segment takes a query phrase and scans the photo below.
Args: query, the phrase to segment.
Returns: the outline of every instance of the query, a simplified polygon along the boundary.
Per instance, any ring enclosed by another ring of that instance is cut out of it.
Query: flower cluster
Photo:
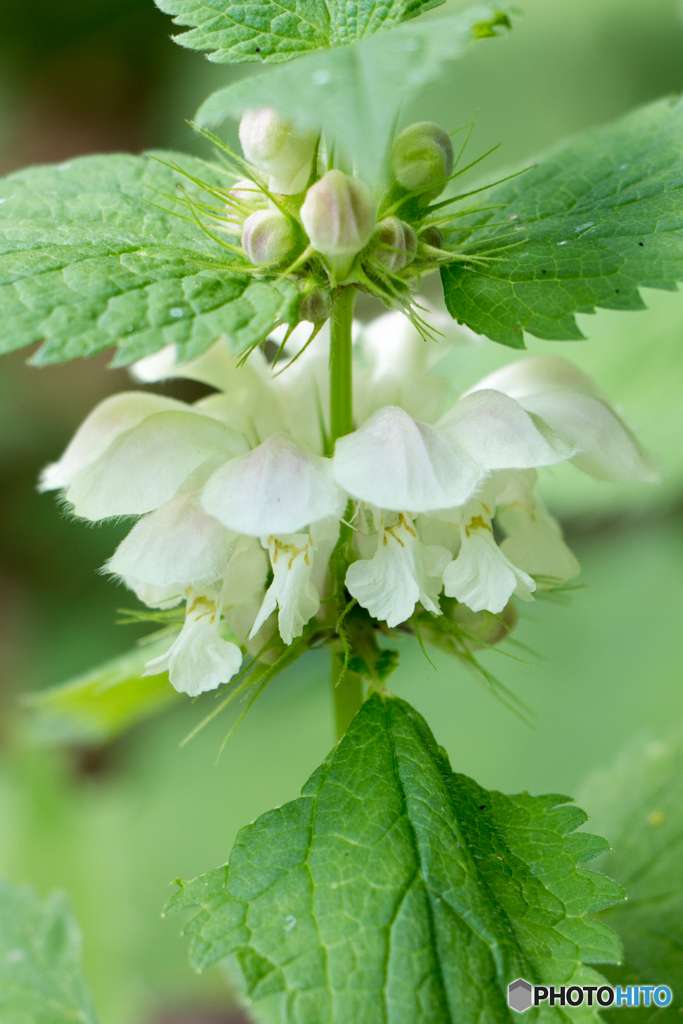
[[[106,566],[150,607],[164,609],[185,603],[185,624],[166,655],[146,666],[150,675],[168,669],[175,688],[193,695],[228,682],[240,669],[244,651],[262,652],[276,632],[287,646],[313,621],[332,623],[351,602],[384,628],[408,626],[416,614],[437,618],[455,606],[499,616],[514,595],[528,602],[538,587],[573,577],[580,570],[556,523],[535,493],[538,468],[568,461],[599,479],[652,481],[657,475],[651,461],[598,386],[571,364],[553,356],[522,359],[488,376],[446,409],[447,381],[428,370],[444,348],[423,340],[401,313],[389,313],[356,331],[354,388],[355,430],[329,450],[328,350],[323,329],[315,347],[304,344],[311,325],[302,325],[287,341],[287,352],[299,357],[281,374],[257,348],[242,367],[221,340],[194,362],[177,365],[172,347],[136,363],[137,378],[149,382],[180,375],[206,383],[216,392],[191,405],[140,390],[114,395],[100,404],[84,422],[60,460],[43,472],[42,489],[62,489],[76,516],[92,521],[131,516],[138,520]]]
[[[229,190],[207,189],[225,204],[222,209],[212,208],[211,225],[239,238],[242,252],[253,273],[284,273],[299,280],[303,296],[302,318],[317,322],[327,319],[331,288],[349,282],[392,304],[412,309],[410,284],[444,261],[459,257],[443,249],[443,237],[438,226],[451,218],[428,205],[444,190],[454,171],[453,148],[448,134],[431,121],[410,125],[395,138],[382,181],[372,190],[363,180],[332,166],[316,133],[299,131],[270,108],[248,111],[241,120],[239,135],[245,160],[231,153],[236,181]]]

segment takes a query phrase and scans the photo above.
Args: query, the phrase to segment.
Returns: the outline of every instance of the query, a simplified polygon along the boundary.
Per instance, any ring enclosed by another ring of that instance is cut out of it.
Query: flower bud
[[[430,225],[421,232],[419,236],[419,241],[424,244],[437,249],[443,249],[444,240],[443,235],[439,228],[433,225]]]
[[[304,190],[310,176],[312,159],[318,133],[296,131],[290,122],[281,118],[272,107],[247,111],[242,117],[239,129],[239,136],[244,155],[268,180],[269,191],[280,194],[292,195]]]
[[[259,210],[248,217],[244,224],[242,235],[242,247],[252,263],[256,265],[272,264],[281,261],[293,249],[295,242],[294,230],[288,218],[278,210]]]
[[[244,222],[251,212],[256,208],[265,208],[268,201],[263,191],[252,181],[245,179],[237,182],[230,188],[226,205],[226,224],[231,230],[233,234],[241,235]]]
[[[428,194],[421,196],[422,202],[427,202],[439,195],[446,185],[445,179],[452,173],[454,161],[453,147],[450,138],[446,132],[433,122],[419,122],[409,126],[398,135],[392,147],[391,160],[392,169],[398,183],[408,191],[423,191]]]
[[[373,254],[374,258],[391,273],[397,273],[402,270],[414,259],[417,248],[417,237],[414,230],[410,225],[396,217],[390,216],[379,222],[371,238],[377,247]]]
[[[301,300],[299,306],[299,319],[315,323],[326,320],[330,314],[330,299],[328,291],[322,288],[314,288],[306,295]]]
[[[301,210],[301,219],[313,247],[324,257],[337,278],[343,279],[349,272],[355,255],[365,247],[370,239],[376,222],[376,205],[370,189],[359,179],[350,177],[338,170],[332,170],[309,189]]]

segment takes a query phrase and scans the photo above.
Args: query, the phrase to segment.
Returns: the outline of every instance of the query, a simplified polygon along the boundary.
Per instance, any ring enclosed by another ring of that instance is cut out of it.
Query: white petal
[[[199,401],[193,407],[196,411],[219,420],[246,437],[250,444],[255,447],[270,436],[282,430],[285,423],[284,416],[277,397],[261,381],[258,389],[245,388],[228,394],[215,394]]]
[[[576,449],[537,417],[532,417],[514,400],[501,392],[493,390],[480,390],[459,400],[440,420],[439,428],[472,455],[485,469],[526,468],[556,464],[571,457]]]
[[[159,351],[136,362],[130,368],[133,376],[140,381],[147,383],[174,378],[183,378],[196,380],[221,390],[227,390],[237,368],[238,357],[231,353],[225,340],[220,339],[196,359],[181,363],[177,362],[177,350],[175,345],[167,346]]]
[[[311,581],[321,597],[326,596],[329,582],[328,575],[329,561],[340,535],[340,522],[338,516],[330,516],[312,524],[309,531],[313,547],[313,566],[311,576]]]
[[[376,554],[371,560],[362,559],[350,564],[346,577],[346,585],[351,595],[377,619],[392,627],[411,617],[418,599],[430,611],[440,614],[437,598],[442,586],[441,576],[452,556],[445,548],[422,545],[411,528],[401,520],[398,525],[384,530],[380,536]]]
[[[269,565],[267,554],[257,539],[249,537],[240,537],[237,541],[224,575],[220,599],[221,609],[225,620],[238,638],[243,642],[249,636],[264,598]]]
[[[659,475],[653,459],[642,447],[635,436],[606,403],[589,395],[571,391],[536,395],[524,400],[525,407],[543,417],[558,432],[574,445],[579,452],[572,460],[579,469],[599,479],[618,481],[633,480],[651,483],[657,482]]]
[[[160,412],[189,410],[184,403],[158,395],[141,392],[125,392],[108,397],[96,407],[81,425],[58,462],[47,466],[41,476],[39,489],[43,491],[61,488],[70,485],[78,473],[102,455],[117,436],[133,427],[149,416]]]
[[[515,566],[534,576],[566,580],[579,574],[580,568],[578,561],[563,540],[560,526],[544,507],[539,499],[533,499],[528,507],[517,506],[499,509],[497,520],[508,535],[500,546],[501,550]]]
[[[148,417],[136,426],[118,437],[99,459],[78,474],[66,496],[77,516],[95,521],[115,516],[138,515],[151,511],[170,499],[190,474],[206,460],[219,454],[235,455],[248,449],[246,440],[214,419],[190,412],[163,412]]]
[[[314,559],[313,545],[309,533],[296,533],[269,538],[269,546],[274,577],[252,629],[250,637],[254,636],[277,606],[279,610],[278,621],[280,634],[285,644],[291,644],[292,640],[302,634],[304,626],[316,613],[320,605],[320,597],[311,579]]]
[[[272,437],[251,452],[226,464],[214,474],[205,487],[202,502],[204,509],[233,531],[253,536],[267,536],[284,533],[296,533],[311,522],[340,512],[343,507],[343,498],[331,475],[329,460],[307,454],[290,438],[282,433]]]
[[[493,389],[504,393],[522,403],[525,398],[541,392],[564,390],[578,391],[606,401],[606,397],[596,383],[573,364],[564,359],[554,356],[539,356],[519,360],[495,371],[473,386],[467,394],[484,389]]]
[[[148,676],[159,674],[168,669],[170,682],[176,690],[194,696],[228,682],[239,670],[242,660],[242,654],[239,647],[222,639],[219,632],[219,614],[215,600],[201,594],[188,597],[188,609],[183,629],[166,654],[149,662],[144,674]]]
[[[501,612],[514,592],[524,600],[529,600],[536,584],[528,575],[515,567],[497,546],[492,535],[479,530],[463,531],[461,549],[457,559],[448,565],[443,575],[445,594],[465,604],[473,611],[487,610],[495,614]]]
[[[357,431],[337,441],[333,462],[336,481],[352,496],[385,509],[397,511],[409,510],[413,513],[464,504],[484,475],[477,462],[464,450],[436,429],[415,421],[403,410],[397,407],[387,407],[377,412]]]
[[[158,587],[144,583],[134,577],[125,577],[123,581],[127,587],[135,593],[139,600],[151,608],[168,609],[175,607],[180,604],[183,599],[183,589],[178,585],[173,584],[167,587]]]
[[[198,503],[198,494],[191,492],[177,495],[153,512],[141,519],[122,542],[107,565],[108,570],[122,577],[132,576],[152,585],[163,587],[176,583],[201,585],[212,582],[222,575],[235,542],[235,536],[214,518],[207,515]]]

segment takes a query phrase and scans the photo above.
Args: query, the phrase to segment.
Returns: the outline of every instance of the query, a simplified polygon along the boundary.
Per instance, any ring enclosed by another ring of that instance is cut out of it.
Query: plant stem
[[[330,431],[328,455],[332,455],[337,439],[351,433],[353,428],[352,327],[356,290],[352,285],[338,290],[333,300],[330,322]],[[347,670],[343,675],[344,651],[340,640],[332,645],[332,683],[337,739],[341,738],[361,706],[363,698],[362,680],[360,676]],[[341,543],[351,541],[351,529],[342,523]]]
[[[329,370],[330,376],[330,414],[331,420],[330,441],[331,455],[337,439],[353,432],[352,363],[352,325],[356,291],[352,285],[338,291],[333,301],[330,320],[331,337]]]
[[[342,674],[345,656],[343,647],[340,641],[334,641],[331,650],[332,683],[336,732],[337,740],[342,738],[351,722],[360,708],[363,701],[363,690],[361,677],[355,673],[347,670]]]

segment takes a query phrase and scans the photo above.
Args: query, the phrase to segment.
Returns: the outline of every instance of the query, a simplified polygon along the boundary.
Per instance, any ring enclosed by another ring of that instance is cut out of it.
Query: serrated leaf
[[[454,774],[423,719],[407,703],[374,695],[365,703],[342,741],[307,783],[300,798],[266,814],[240,832],[228,865],[179,887],[167,910],[202,909],[189,925],[192,964],[200,970],[228,956],[241,980],[257,1020],[270,1024],[504,1024],[514,1019],[506,1003],[507,984],[518,976],[557,983],[586,976],[582,961],[619,960],[620,946],[613,932],[584,915],[621,899],[621,889],[608,879],[577,867],[606,848],[604,841],[573,832],[587,817],[562,796],[508,796],[486,791],[466,776]],[[562,1010],[530,1011],[529,1020],[567,1021]]]
[[[601,919],[617,931],[624,944],[624,964],[605,971],[613,984],[668,985],[674,990],[674,999],[669,1008],[602,1011],[609,1022],[626,1021],[641,1024],[651,1020],[661,1024],[673,1024],[681,1019],[681,996],[683,992],[683,809],[681,799],[683,788],[683,742],[678,738],[665,743],[646,741],[635,744],[609,769],[598,773],[588,782],[583,795],[613,844],[613,850],[601,861],[601,867],[626,888],[629,901],[601,915]]]
[[[294,320],[299,297],[292,281],[257,280],[225,270],[225,251],[194,222],[175,215],[178,207],[159,193],[178,194],[178,186],[190,184],[182,174],[152,158],[123,155],[104,155],[76,159],[66,164],[31,168],[0,179],[0,354],[38,342],[44,343],[32,361],[45,364],[94,354],[117,344],[116,365],[125,365],[170,343],[177,344],[180,358],[192,358],[224,334],[238,352],[260,341],[279,320]],[[230,185],[218,169],[180,154],[164,153],[162,159],[178,164],[208,184]]]
[[[321,0],[285,0],[279,3],[265,0],[154,0],[162,11],[173,16],[175,24],[191,29],[173,38],[181,45],[191,49],[210,51],[207,58],[219,63],[265,62],[276,63],[324,48],[348,45],[383,28],[389,28],[445,2],[445,0],[391,0],[385,3],[374,0],[332,0],[328,4]]]
[[[263,106],[273,106],[301,127],[324,131],[328,144],[344,150],[371,180],[375,176],[385,151],[391,128],[400,107],[427,84],[438,78],[445,62],[459,57],[471,42],[495,33],[497,28],[510,24],[506,6],[500,3],[475,7],[457,14],[402,25],[388,33],[381,33],[351,46],[309,55],[291,65],[280,67],[239,81],[211,95],[198,111],[197,120],[201,126],[215,128],[229,117],[238,118],[248,109]]]
[[[64,894],[56,893],[41,903],[30,888],[0,881],[0,1019],[6,1024],[98,1024],[90,993],[83,971],[80,931]]]
[[[540,158],[532,169],[486,194],[480,205],[500,207],[456,222],[458,228],[471,228],[471,232],[457,231],[452,238],[467,253],[490,261],[484,264],[453,263],[441,270],[446,304],[453,317],[497,342],[516,348],[524,348],[523,331],[551,341],[583,338],[573,314],[595,312],[596,307],[626,310],[645,308],[638,288],[651,287],[674,291],[683,274],[683,101],[667,99],[639,109],[614,123],[585,133]]]
[[[148,677],[143,676],[145,664],[168,650],[173,639],[166,636],[110,661],[90,672],[66,683],[27,695],[23,701],[32,713],[32,728],[37,738],[43,741],[56,742],[104,743],[145,718],[164,710],[180,699],[181,695],[170,685],[167,673]]]

